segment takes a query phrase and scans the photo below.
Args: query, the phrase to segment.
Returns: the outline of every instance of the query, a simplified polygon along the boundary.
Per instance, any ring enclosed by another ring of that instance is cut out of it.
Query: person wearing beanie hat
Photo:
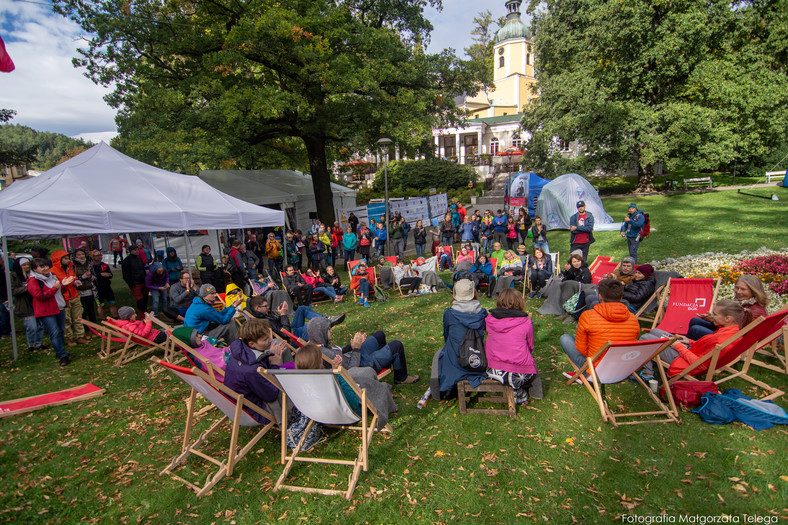
[[[163,343],[167,338],[165,333],[153,327],[150,317],[144,321],[138,321],[136,312],[133,307],[123,306],[118,309],[119,319],[114,321],[113,324],[135,335],[158,344]]]
[[[623,222],[620,232],[620,236],[625,237],[627,241],[629,254],[637,264],[637,253],[641,239],[640,234],[645,224],[645,217],[644,212],[638,209],[635,203],[630,203],[628,209],[628,213]]]
[[[312,319],[307,325],[307,330],[310,342],[318,345],[323,353],[332,360],[337,356],[342,356],[342,366],[347,369],[358,367],[372,367],[377,374],[384,369],[389,368],[393,370],[395,384],[413,384],[420,380],[419,376],[408,374],[404,345],[398,340],[387,342],[384,332],[378,331],[368,336],[364,333],[358,332],[353,336],[349,344],[342,348],[331,344],[331,323],[326,317]]]
[[[587,262],[590,245],[595,241],[593,234],[594,224],[594,218],[592,213],[586,210],[586,203],[580,199],[577,203],[577,212],[570,217],[570,251],[581,249],[583,260]]]
[[[625,286],[631,283],[634,278],[634,273],[636,265],[635,259],[629,256],[623,259],[619,266],[610,273],[604,276],[604,278],[609,278],[621,281]]]
[[[193,352],[188,352],[187,356],[192,363],[200,369],[206,372],[210,373],[206,368],[214,368],[215,373],[217,368],[221,373],[213,375],[219,382],[223,382],[226,368],[226,358],[229,353],[229,348],[218,348],[212,344],[212,338],[203,338],[195,328],[181,326],[172,330],[172,336],[194,350]]]
[[[19,257],[10,274],[11,291],[14,299],[14,316],[21,319],[25,328],[28,347],[28,351],[42,350],[46,348],[43,343],[44,328],[38,321],[35,316],[32,301],[32,296],[28,290],[27,284],[27,280],[31,275],[32,268],[30,257]]]
[[[184,326],[196,328],[201,335],[214,337],[218,339],[224,338],[228,342],[234,341],[237,337],[237,328],[233,320],[237,308],[244,299],[240,296],[229,306],[221,311],[216,310],[212,305],[217,301],[218,296],[215,286],[211,284],[203,284],[200,289],[200,296],[194,298],[184,317]]]
[[[461,341],[469,330],[475,330],[480,338],[484,338],[487,312],[475,298],[475,290],[474,283],[467,279],[460,279],[454,285],[452,306],[444,311],[443,318],[443,331],[445,343],[442,349],[438,351],[437,367],[433,366],[430,385],[434,398],[445,397],[455,389],[458,382],[467,379],[474,388],[480,385],[486,377],[486,370],[479,372],[470,372],[459,365],[459,349]]]
[[[656,283],[652,276],[654,270],[651,265],[645,264],[637,267],[634,272],[634,279],[625,287],[623,299],[629,303],[631,309],[637,310],[651,298],[656,288]]]

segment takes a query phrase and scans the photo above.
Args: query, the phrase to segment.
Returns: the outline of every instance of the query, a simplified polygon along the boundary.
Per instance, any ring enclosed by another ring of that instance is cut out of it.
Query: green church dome
[[[507,40],[521,38],[530,39],[530,32],[527,26],[521,21],[519,8],[521,4],[521,0],[507,0],[506,5],[508,12],[505,24],[496,32],[495,42],[500,43]]]

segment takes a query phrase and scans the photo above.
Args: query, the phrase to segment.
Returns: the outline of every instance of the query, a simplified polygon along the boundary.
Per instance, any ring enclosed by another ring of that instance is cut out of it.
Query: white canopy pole
[[[8,308],[12,342],[13,358],[15,362],[18,358],[17,345],[14,317],[14,309],[13,298],[10,279],[10,267],[8,255],[7,242],[6,237],[2,236],[2,257],[4,257],[4,271],[6,282],[6,289],[8,296]]]

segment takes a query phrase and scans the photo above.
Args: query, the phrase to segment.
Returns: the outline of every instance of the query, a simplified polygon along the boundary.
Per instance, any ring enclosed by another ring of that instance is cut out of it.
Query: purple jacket
[[[166,270],[160,275],[156,275],[156,270],[163,267],[162,263],[156,262],[151,267],[145,279],[146,288],[150,290],[156,290],[169,284],[169,278]]]
[[[489,368],[501,370],[512,373],[535,374],[537,370],[532,355],[534,344],[533,324],[530,318],[523,311],[497,308],[490,310],[486,320],[487,336],[485,343],[485,350]]]

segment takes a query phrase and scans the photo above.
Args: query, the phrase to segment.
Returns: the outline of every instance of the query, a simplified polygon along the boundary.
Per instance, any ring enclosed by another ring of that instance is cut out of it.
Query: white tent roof
[[[0,236],[23,238],[28,237],[51,237],[65,235],[173,230],[241,228],[283,225],[283,212],[257,206],[223,193],[196,177],[165,171],[130,158],[103,142],[32,179],[17,182],[0,192]]]
[[[537,202],[536,211],[550,230],[559,229],[569,229],[571,216],[577,212],[576,203],[581,200],[586,203],[586,209],[593,214],[595,221],[595,230],[601,231],[607,229],[604,225],[613,223],[613,218],[607,214],[598,193],[585,178],[576,173],[562,175],[551,181],[543,187]]]

